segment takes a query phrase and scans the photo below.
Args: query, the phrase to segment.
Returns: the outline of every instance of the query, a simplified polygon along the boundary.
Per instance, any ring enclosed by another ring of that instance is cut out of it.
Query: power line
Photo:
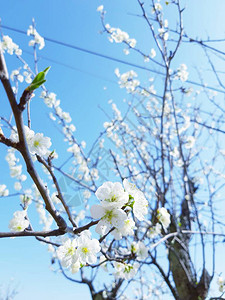
[[[141,69],[162,75],[164,74],[162,73],[152,69],[129,62],[116,58],[110,56],[97,52],[90,50],[74,45],[57,40],[53,39],[48,37],[42,36],[45,40],[56,44],[70,48],[93,55],[104,58],[109,60],[118,62],[124,64],[128,65]],[[1,25],[1,27],[9,30],[17,32],[23,34],[27,35],[27,32],[22,30],[10,27],[5,25]]]
[[[57,40],[47,37],[43,36],[43,38],[47,41],[63,46],[70,48],[89,54],[113,61],[119,62],[119,63],[127,65],[151,72],[160,75],[165,75],[165,74],[159,71],[135,64],[131,62],[129,62],[116,58],[100,53],[90,50],[71,44],[67,43]],[[11,27],[4,25],[0,24],[2,25],[0,27],[16,32],[27,35],[26,31]],[[225,91],[209,86],[205,86],[206,89],[212,90],[221,93],[225,94]],[[200,83],[189,80],[186,81],[186,82],[193,85],[201,87],[203,87],[204,86]]]
[[[38,58],[49,61],[62,66],[68,68],[72,70],[86,74],[93,77],[98,78],[102,80],[110,82],[114,84],[117,84],[117,82],[108,78],[98,75],[100,74],[95,74],[81,69],[68,64],[62,62],[42,55],[38,55]],[[22,49],[23,52],[30,55],[32,55],[34,54],[29,51],[27,51]]]

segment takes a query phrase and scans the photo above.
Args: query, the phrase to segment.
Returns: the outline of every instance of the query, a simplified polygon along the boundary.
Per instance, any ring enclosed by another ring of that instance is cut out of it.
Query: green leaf
[[[49,67],[47,67],[43,72],[45,73],[45,77],[46,76],[51,67],[50,65]]]
[[[46,82],[46,80],[42,80],[40,81],[39,81],[35,83],[32,82],[27,88],[28,91],[33,91],[38,88],[44,83]]]
[[[45,77],[50,69],[50,67],[48,67],[43,71],[42,71],[36,75],[32,82],[27,88],[28,91],[33,91],[38,88],[45,82],[46,82]]]

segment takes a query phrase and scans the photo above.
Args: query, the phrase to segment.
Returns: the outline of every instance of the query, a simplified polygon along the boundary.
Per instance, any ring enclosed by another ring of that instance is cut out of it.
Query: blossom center
[[[83,247],[82,250],[83,253],[85,254],[89,253],[89,249],[87,247]]]
[[[113,202],[117,201],[117,198],[114,194],[111,198],[111,202]]]
[[[39,141],[34,141],[34,147],[38,147],[40,145]]]
[[[68,255],[73,255],[74,253],[74,248],[72,247],[70,247],[67,252]]]
[[[110,223],[111,221],[114,216],[112,209],[111,211],[107,211],[105,215],[105,217]]]

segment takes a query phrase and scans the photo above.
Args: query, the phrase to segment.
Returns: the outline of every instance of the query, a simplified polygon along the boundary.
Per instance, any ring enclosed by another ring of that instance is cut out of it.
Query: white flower
[[[78,256],[79,254],[79,259],[82,264],[87,264],[85,263],[91,264],[95,263],[97,259],[96,255],[101,249],[99,243],[100,242],[96,239],[91,239],[91,235],[90,231],[86,230],[84,232],[83,231],[77,241],[78,246],[77,250]]]
[[[35,134],[33,130],[31,130],[28,126],[24,126],[24,130],[26,139],[28,144],[29,144],[30,140],[33,138],[34,134]],[[18,131],[17,133],[17,128],[14,126],[11,132],[10,139],[14,142],[19,142]]]
[[[155,49],[152,48],[150,52],[150,56],[152,59],[156,56],[156,52]]]
[[[10,190],[6,189],[6,185],[2,184],[4,185],[0,185],[0,197],[8,196],[9,195],[9,191]]]
[[[166,208],[162,207],[163,208],[159,208],[157,211],[157,218],[162,225],[165,230],[167,229],[170,223],[170,215],[167,210]]]
[[[130,93],[134,93],[136,89],[140,84],[140,81],[134,78],[137,77],[137,73],[132,70],[131,70],[127,72],[122,74],[116,73],[117,77],[120,78],[120,79],[119,83],[121,88],[126,88],[127,92]]]
[[[111,35],[109,39],[110,42],[122,43],[123,42],[127,43],[131,48],[133,48],[135,47],[137,42],[136,41],[134,38],[130,38],[127,32],[122,31],[120,28],[113,28],[108,24],[105,25],[105,26],[107,30]]]
[[[72,146],[67,149],[67,151],[73,153],[76,158],[80,153],[80,148],[77,144],[73,144]]]
[[[185,147],[186,149],[190,149],[193,148],[193,147],[195,143],[195,139],[196,141],[195,137],[191,136],[188,136],[186,140]]]
[[[84,189],[83,195],[85,199],[89,199],[91,196],[91,192],[90,191],[86,189],[85,191]]]
[[[17,159],[14,152],[15,152],[15,150],[11,148],[7,150],[9,151],[8,152],[5,158],[10,167],[13,166],[15,166],[17,161]]]
[[[22,203],[27,206],[31,204],[32,202],[32,194],[31,196],[32,190],[26,190],[23,192],[26,192],[22,195],[20,195],[20,197],[21,203]]]
[[[76,239],[70,240],[72,239],[67,239],[63,244],[63,245],[58,248],[57,251],[57,256],[61,263],[63,267],[68,268],[72,265],[73,265],[78,261],[77,248],[77,241]]]
[[[218,276],[217,283],[219,286],[219,290],[222,294],[224,292],[225,282],[224,278],[221,276],[219,278]]]
[[[103,235],[109,232],[109,230],[113,227],[119,228],[123,227],[125,221],[127,217],[126,213],[121,209],[118,208],[113,205],[104,206],[98,205],[93,205],[90,210],[91,210],[91,216],[95,219],[100,219],[96,227],[96,232],[100,234],[101,235]]]
[[[22,186],[20,182],[15,182],[14,184],[14,188],[17,192],[18,191],[22,189]]]
[[[101,268],[106,272],[108,272],[108,267],[106,261],[105,263],[106,259],[105,256],[101,255],[99,259],[99,263]]]
[[[104,8],[103,4],[102,6],[101,4],[99,7],[98,5],[97,11],[102,13]]]
[[[51,145],[51,141],[49,137],[44,137],[42,133],[37,133],[30,141],[29,145],[29,149],[32,155],[33,154],[37,154],[41,156],[43,156],[47,154],[48,153],[48,149]]]
[[[124,226],[119,229],[114,229],[112,232],[112,234],[116,240],[120,240],[122,237],[123,236],[129,236],[127,235],[133,236],[134,234],[135,223],[132,219],[128,218],[124,221]]]
[[[40,51],[43,47],[44,49],[45,43],[44,38],[40,36],[40,35],[32,25],[30,25],[27,31],[27,35],[30,36],[30,35],[34,37],[34,39],[29,41],[29,46],[35,46],[33,45],[37,44],[39,45],[39,49]]]
[[[116,182],[115,183],[109,182],[105,182],[104,184],[97,189],[96,193],[95,193],[98,199],[101,200],[101,204],[104,206],[106,206],[111,205],[115,207],[120,208],[125,205],[128,201],[129,200],[129,196],[127,192],[124,192],[124,190],[121,184],[122,183]]]
[[[145,197],[143,193],[133,184],[127,181],[129,180],[125,179],[124,178],[123,184],[125,189],[128,193],[129,195],[133,197],[134,201],[133,208],[133,212],[136,218],[141,221],[144,220],[144,214],[145,216],[148,212],[148,208],[147,210],[148,204],[148,202]]]
[[[22,165],[17,165],[19,166],[10,166],[10,176],[12,177],[16,177],[16,178],[21,175],[22,171]]]
[[[72,263],[71,268],[71,270],[72,274],[77,273],[79,270],[81,266],[80,262],[78,261],[74,262],[76,263]]]
[[[148,257],[148,250],[146,246],[145,246],[143,242],[139,241],[137,243],[133,243],[132,246],[132,250],[133,250],[132,252],[136,253],[137,257],[137,258],[141,260],[144,259]]]
[[[60,104],[60,100],[56,100],[56,94],[52,92],[47,94],[46,91],[42,91],[40,98],[43,98],[45,103],[48,107],[52,108],[53,106],[56,107]]]
[[[185,64],[181,64],[177,70],[177,75],[176,73],[175,79],[179,79],[183,82],[187,81],[189,73],[187,71],[187,66]]]
[[[14,69],[11,73],[10,78],[13,82],[15,77],[18,81],[23,82],[23,78],[24,79],[22,75],[20,74],[19,73],[19,69],[15,70]]]
[[[144,259],[148,257],[148,249],[144,244],[143,242],[139,241],[137,243],[135,242],[132,243],[131,248],[132,253],[135,253],[136,254],[138,259]]]
[[[19,56],[22,55],[22,51],[23,50],[19,49],[19,46],[13,42],[11,38],[7,35],[2,37],[2,42],[0,42],[0,48],[4,51],[2,52],[7,51],[11,56],[14,53]]]
[[[162,11],[162,5],[159,3],[155,3],[152,9],[152,14],[154,14],[157,10],[158,12]]]
[[[11,220],[9,224],[9,229],[12,231],[21,232],[19,231],[24,231],[29,225],[29,221],[25,219],[26,215],[26,211],[25,210],[23,211],[17,211],[13,214],[13,218]]]
[[[144,214],[145,216],[148,212],[148,203],[144,195],[140,190],[139,192],[135,194],[134,200],[135,200],[133,207],[133,212],[136,218],[140,221],[144,220]]]
[[[133,265],[129,264],[124,264],[119,262],[115,262],[113,263],[116,270],[116,272],[114,274],[115,278],[123,278],[127,280],[128,280],[134,277],[137,272],[139,265],[136,261]]]
[[[66,123],[70,123],[72,120],[70,114],[67,112],[62,112],[60,115],[60,116]]]
[[[161,224],[157,223],[156,225],[150,228],[147,234],[148,237],[150,238],[154,238],[160,234],[161,234],[162,227]]]

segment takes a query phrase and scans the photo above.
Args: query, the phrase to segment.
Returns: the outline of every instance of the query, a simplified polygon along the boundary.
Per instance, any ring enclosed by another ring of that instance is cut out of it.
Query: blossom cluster
[[[112,42],[121,43],[125,42],[130,48],[135,48],[137,42],[136,41],[134,38],[130,38],[128,33],[124,31],[123,31],[119,28],[114,28],[112,27],[108,24],[105,25],[106,30],[110,33],[109,41]]]
[[[116,229],[112,232],[118,240],[122,235],[133,235],[134,224],[133,220],[129,218],[127,213],[132,209],[135,217],[140,221],[144,220],[144,215],[146,215],[148,211],[148,203],[143,193],[138,189],[133,184],[129,183],[127,179],[124,179],[123,184],[116,182],[114,183],[110,182],[106,182],[96,190],[96,197],[100,200],[100,204],[94,205],[91,208],[91,216],[95,219],[100,219],[96,227],[96,232],[102,235],[107,234],[112,227]]]
[[[113,263],[115,270],[114,274],[115,278],[125,279],[128,280],[134,277],[137,272],[140,265],[136,261],[133,265],[131,264],[122,263],[118,262],[115,262]]]
[[[189,74],[187,70],[187,66],[184,64],[182,64],[178,67],[177,72],[175,78],[175,79],[179,80],[178,79],[182,81],[183,82],[187,81],[188,80],[188,76]]]
[[[162,207],[158,209],[157,212],[157,218],[162,225],[165,231],[169,226],[170,224],[170,215],[167,210],[166,208]]]
[[[225,289],[225,281],[223,277],[222,276],[218,277],[217,282],[217,283],[219,287],[218,287],[220,292],[223,293]]]
[[[30,25],[27,31],[27,35],[29,36],[33,36],[33,39],[29,41],[29,46],[33,46],[37,44],[39,45],[39,50],[43,49],[45,45],[45,43],[44,38],[40,36],[40,35],[36,30],[34,27],[35,26]]]
[[[137,241],[139,242],[133,242],[131,245],[131,252],[135,254],[136,254],[137,258],[138,259],[142,260],[148,257],[148,249],[142,241]]]
[[[27,179],[22,176],[22,165],[17,163],[19,162],[19,160],[15,155],[15,149],[11,148],[9,148],[7,152],[7,154],[5,158],[9,166],[10,170],[10,176],[13,178],[15,178],[22,181]]]
[[[4,185],[0,185],[0,197],[4,197],[9,195],[9,191],[6,187],[6,185],[2,184]]]
[[[23,75],[20,73],[20,69],[16,69],[11,72],[10,79],[15,82],[18,81],[22,83],[24,80],[24,76],[25,78],[26,83],[30,84],[32,81],[32,73],[27,71],[26,69],[26,65],[24,65],[25,72],[24,70]]]
[[[22,51],[17,44],[15,44],[11,38],[7,35],[2,37],[2,41],[0,43],[0,48],[3,52],[6,51],[11,55],[15,54],[20,56],[22,55]]]
[[[73,274],[79,271],[80,267],[87,264],[92,264],[96,262],[97,260],[97,253],[99,253],[101,249],[99,243],[100,242],[96,239],[91,239],[91,234],[89,230],[84,230],[80,235],[80,236],[75,239],[71,240],[72,239],[67,239],[57,250],[57,256],[61,263],[62,267],[69,268]]]
[[[45,136],[41,133],[36,133],[28,127],[26,126],[24,126],[25,135],[29,150],[32,155],[39,154],[37,155],[43,156],[47,155],[50,153],[48,149],[51,145],[51,141],[49,137],[43,137]],[[13,127],[10,138],[13,142],[18,142],[19,140],[18,133],[16,127]]]
[[[136,88],[140,85],[140,81],[136,79],[134,79],[138,76],[137,73],[132,70],[129,71],[125,73],[121,74],[120,73],[118,67],[115,71],[116,76],[119,78],[119,82],[120,88],[126,88],[126,89],[128,93],[132,93],[135,92]]]
[[[69,113],[62,110],[60,106],[60,100],[57,98],[55,93],[50,93],[43,91],[40,97],[44,99],[45,104],[54,111],[50,113],[50,117],[53,121],[57,121],[62,127],[62,131],[64,135],[66,141],[69,145],[67,151],[72,153],[74,157],[74,161],[72,163],[75,169],[79,171],[77,175],[78,179],[83,181],[89,182],[95,179],[96,181],[99,177],[97,168],[90,168],[91,161],[86,159],[83,150],[86,146],[85,140],[80,143],[77,142],[74,136],[74,132],[77,130],[73,123]]]
[[[29,226],[29,222],[26,218],[26,210],[22,210],[24,211],[17,211],[13,214],[13,218],[11,220],[9,224],[9,229],[14,232],[18,232],[23,231]]]

